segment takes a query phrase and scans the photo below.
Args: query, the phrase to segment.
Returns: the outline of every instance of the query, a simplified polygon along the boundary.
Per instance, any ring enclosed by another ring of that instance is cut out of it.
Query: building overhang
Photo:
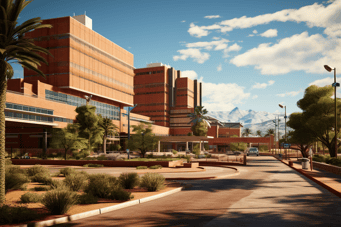
[[[166,136],[164,137],[158,137],[160,138],[160,142],[198,142],[210,140],[214,139],[214,137],[210,136]]]
[[[14,122],[21,123],[25,123],[39,125],[55,126],[58,126],[58,124],[56,123],[43,122],[39,121],[33,121],[20,119],[14,118],[7,118],[6,116],[5,121]]]

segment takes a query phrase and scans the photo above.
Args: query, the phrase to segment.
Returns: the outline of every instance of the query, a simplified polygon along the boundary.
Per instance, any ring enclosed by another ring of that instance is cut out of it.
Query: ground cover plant
[[[148,169],[148,167],[146,166],[137,166],[136,169]]]
[[[140,187],[147,188],[148,191],[157,191],[164,187],[165,177],[164,179],[163,175],[156,173],[147,173],[141,178],[141,182]]]
[[[162,169],[162,166],[160,165],[153,165],[155,166],[150,166],[149,169]]]
[[[139,177],[137,173],[122,173],[119,177],[119,179],[118,179],[121,185],[124,189],[133,189],[134,187],[139,185],[139,181],[140,181]]]
[[[102,164],[97,164],[89,163],[82,166],[85,167],[104,167],[104,165]]]

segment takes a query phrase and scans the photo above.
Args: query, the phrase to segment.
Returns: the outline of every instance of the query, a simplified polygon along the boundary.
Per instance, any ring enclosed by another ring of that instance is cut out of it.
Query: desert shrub
[[[333,157],[329,159],[325,162],[328,164],[334,165],[337,166],[341,166],[341,159],[335,158],[337,157]]]
[[[12,163],[11,159],[7,159],[6,157],[5,161],[5,165],[12,165]]]
[[[157,191],[161,189],[164,185],[165,178],[160,174],[156,173],[147,173],[141,178],[141,182],[140,186],[144,188],[147,188],[148,191]]]
[[[28,193],[23,194],[20,198],[21,203],[36,203],[41,201],[42,197],[41,195],[34,193],[26,192]]]
[[[75,172],[75,170],[74,169],[70,167],[65,167],[67,168],[60,169],[60,174],[64,175],[65,177],[71,174],[74,174]]]
[[[37,211],[28,208],[23,206],[19,206],[11,207],[7,205],[0,205],[0,225],[22,223],[38,219],[41,217],[41,214],[38,214]]]
[[[176,154],[179,152],[173,149],[172,152],[175,156]]]
[[[97,160],[108,160],[108,159],[105,155],[101,155],[97,157]]]
[[[102,164],[96,164],[91,163],[83,165],[83,167],[104,167],[104,165]]]
[[[150,158],[154,158],[153,153],[149,154],[145,157]]]
[[[134,187],[139,185],[139,177],[137,173],[122,173],[119,177],[119,181],[122,187],[126,189],[133,189]]]
[[[18,188],[23,191],[27,191],[27,184],[26,183],[22,185]]]
[[[69,189],[62,180],[53,180],[49,183],[49,187],[50,186],[52,190],[58,189],[59,190],[69,190]]]
[[[7,173],[10,174],[15,174],[20,173],[26,175],[27,175],[27,170],[25,169],[21,169],[20,166],[10,165],[6,165],[5,168],[6,175]]]
[[[146,166],[137,166],[136,169],[148,169],[148,167]]]
[[[34,187],[33,190],[36,191],[47,191],[51,189],[50,187],[44,186],[37,186],[39,187]]]
[[[150,166],[149,169],[162,169],[162,166],[160,165],[153,165],[155,166]]]
[[[84,171],[79,171],[81,172],[77,172],[77,174],[81,174],[85,176],[87,178],[89,178],[90,174]]]
[[[51,214],[56,215],[64,214],[70,209],[72,205],[76,204],[78,199],[78,196],[75,192],[71,192],[67,190],[51,190],[53,191],[46,192],[41,202],[50,212]]]
[[[31,182],[30,181],[27,175],[20,173],[6,173],[5,176],[5,192],[7,193],[8,190],[13,189],[20,189],[25,184],[29,182]]]
[[[119,187],[113,187],[111,191],[111,193],[109,199],[118,200],[125,200],[123,201],[129,200],[134,198],[134,196],[130,194],[132,193],[130,192],[126,192],[128,191],[123,190],[123,188]]]
[[[87,186],[85,188],[84,192],[91,194],[100,198],[110,198],[111,193],[112,189],[113,188],[118,184],[116,178],[108,174],[91,174],[89,178],[89,182]]]
[[[39,173],[48,174],[49,176],[50,172],[49,169],[45,167],[38,164],[34,165],[34,166],[27,169],[27,172],[29,176],[33,176]]]
[[[94,204],[98,202],[98,198],[92,195],[93,194],[86,194],[88,193],[80,195],[78,197],[78,203],[81,204]]]
[[[69,187],[72,191],[78,191],[85,185],[87,178],[85,175],[77,173],[78,174],[73,174],[67,175],[65,179],[64,180],[65,185]]]
[[[34,182],[36,182],[46,184],[50,184],[50,183],[52,180],[51,176],[49,175],[51,174],[48,174],[41,172],[39,173],[38,173],[31,177],[31,181]]]

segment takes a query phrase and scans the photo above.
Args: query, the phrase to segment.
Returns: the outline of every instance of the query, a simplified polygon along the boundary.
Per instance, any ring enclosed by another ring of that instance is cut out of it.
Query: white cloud
[[[254,99],[258,98],[258,95],[254,95],[253,94],[252,99]]]
[[[220,39],[222,40],[218,40],[209,42],[200,42],[190,43],[186,44],[186,47],[191,48],[203,48],[207,50],[211,50],[214,46],[216,48],[213,50],[221,50],[227,48],[227,43],[230,42],[229,40],[225,39]]]
[[[256,34],[259,32],[257,30],[253,30],[253,33]]]
[[[203,18],[211,19],[220,18],[220,15],[208,15],[210,16],[206,16]]]
[[[337,0],[329,3],[329,5],[325,6],[322,4],[315,3],[311,5],[304,6],[298,9],[286,9],[269,14],[265,14],[254,17],[247,17],[245,16],[222,21],[218,24],[216,24],[214,29],[224,33],[224,32],[231,31],[234,29],[242,29],[249,28],[260,25],[264,24],[268,24],[275,21],[282,22],[288,22],[288,21],[300,23],[303,22],[309,27],[318,27],[327,28],[324,33],[330,36],[334,36],[340,35],[341,31],[340,27],[341,19],[340,15],[341,7],[341,0]],[[196,26],[196,30],[200,31],[199,35],[194,32],[191,33],[190,30],[188,32],[193,36],[199,37],[206,36],[210,33],[206,30],[214,30],[209,26]]]
[[[217,84],[204,82],[201,76],[198,80],[198,76],[196,72],[192,70],[182,71],[182,77],[187,77],[193,80],[196,79],[204,84],[202,86],[203,91],[202,95],[204,100],[203,105],[207,110],[212,111],[216,111],[232,110],[235,106],[235,104],[241,104],[246,99],[250,98],[250,93],[245,93],[244,90],[245,88],[238,85],[234,83],[221,83]]]
[[[255,66],[255,69],[259,69],[262,74],[273,75],[285,74],[290,72],[303,70],[307,73],[327,73],[323,67],[326,62],[331,65],[341,65],[341,40],[338,40],[326,38],[319,34],[309,36],[307,31],[281,40],[277,44],[265,43],[261,44],[257,47],[249,50],[248,51],[233,58],[230,62],[239,67],[251,65]]]
[[[230,46],[226,49],[224,51],[224,56],[222,57],[226,58],[230,56],[229,55],[228,53],[232,51],[236,51],[236,52],[242,49],[242,47],[240,46],[236,43]]]
[[[254,34],[249,34],[248,37],[254,37]]]
[[[220,71],[222,71],[222,65],[220,63],[218,67],[217,68],[218,73]]]
[[[267,38],[272,37],[276,37],[277,35],[277,31],[278,33],[277,29],[270,29],[266,31],[263,33],[259,35],[263,37],[269,37]]]
[[[187,60],[189,57],[193,59],[193,61],[197,62],[200,64],[201,64],[208,60],[210,56],[210,54],[206,53],[201,53],[199,49],[196,49],[190,48],[188,49],[179,50],[176,52],[178,52],[182,55],[174,56],[173,55],[173,60],[176,61],[180,59],[181,60]]]
[[[267,82],[269,83],[261,83],[255,82],[257,83],[253,85],[252,88],[253,89],[264,89],[268,86],[272,85],[276,82],[272,80],[271,80],[269,81]]]
[[[321,87],[323,87],[327,85],[332,85],[330,84],[334,83],[334,77],[329,77],[322,79],[313,81],[313,82],[309,84],[309,86],[314,85]],[[340,83],[341,81],[341,77],[337,78],[336,77],[336,81]]]
[[[219,40],[221,38],[219,37],[214,37],[211,39],[215,40]]]
[[[209,26],[198,26],[193,23],[191,23],[189,28],[188,31],[190,34],[190,35],[195,37],[200,38],[203,36],[207,36],[210,32],[208,31],[211,30],[220,29],[221,27],[221,26],[216,24]]]
[[[187,22],[184,20],[182,21],[180,22],[182,23]]]
[[[282,97],[289,96],[293,97],[297,95],[303,91],[301,89],[300,91],[296,91],[288,92],[280,94],[276,94],[276,96]]]

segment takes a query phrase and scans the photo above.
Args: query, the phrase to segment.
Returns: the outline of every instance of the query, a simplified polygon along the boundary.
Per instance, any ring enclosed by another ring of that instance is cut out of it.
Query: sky
[[[240,0],[236,1],[218,0],[205,1],[201,0],[143,0],[34,0],[20,13],[19,24],[35,16],[45,19],[85,14],[92,19],[93,30],[132,53],[134,57],[134,68],[143,68],[150,63],[160,62],[182,71],[182,76],[197,79],[203,83],[203,106],[210,111],[229,111],[236,107],[243,110],[265,111],[272,113],[284,112],[277,104],[285,105],[288,113],[301,112],[296,103],[303,97],[305,89],[311,85],[324,86],[332,84],[334,80],[334,74],[325,70],[322,66],[326,64],[333,68],[341,68],[341,0],[325,1],[308,1]],[[23,77],[22,67],[14,66],[16,78]],[[341,91],[338,87],[337,95],[341,98]],[[341,84],[341,73],[336,79]]]

